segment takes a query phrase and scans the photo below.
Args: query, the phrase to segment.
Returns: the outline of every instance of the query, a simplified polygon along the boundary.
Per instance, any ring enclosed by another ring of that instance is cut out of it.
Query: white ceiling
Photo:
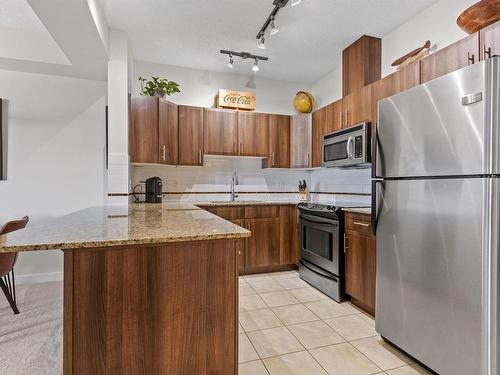
[[[271,0],[105,0],[106,17],[111,28],[123,30],[128,33],[134,58],[138,60],[216,71],[230,71],[225,65],[227,58],[219,53],[220,49],[251,52],[269,57],[269,61],[260,63],[261,70],[258,74],[265,77],[308,84],[313,83],[338,66],[342,49],[364,34],[381,37],[439,0],[303,0],[301,4],[295,7],[288,6],[279,11],[277,22],[280,32],[273,36],[266,35],[266,50],[257,49],[255,36],[273,8]],[[252,62],[238,60],[231,72],[245,74],[249,73]]]
[[[0,27],[5,27],[28,31],[43,32],[48,32],[38,17],[27,2],[26,0],[0,0]]]

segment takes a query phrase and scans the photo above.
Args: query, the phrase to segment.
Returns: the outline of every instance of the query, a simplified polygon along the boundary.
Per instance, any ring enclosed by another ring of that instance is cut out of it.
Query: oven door
[[[300,224],[301,258],[335,275],[339,276],[339,222],[334,219],[330,219],[301,213],[300,218]]]
[[[350,164],[353,157],[352,151],[354,146],[353,144],[354,140],[353,138],[348,136],[338,138],[334,138],[327,140],[323,141],[322,148],[322,166],[326,167],[347,165]]]

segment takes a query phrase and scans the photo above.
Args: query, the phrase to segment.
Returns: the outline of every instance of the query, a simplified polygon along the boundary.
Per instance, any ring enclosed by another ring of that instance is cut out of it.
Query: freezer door
[[[442,176],[477,175],[499,173],[499,162],[498,145],[499,141],[498,124],[499,56],[446,75],[390,97],[379,101],[377,137],[376,146],[376,176],[383,177]]]
[[[377,235],[376,330],[385,338],[441,375],[460,375],[481,374],[481,349],[483,341],[481,334],[482,318],[482,265],[484,227],[483,208],[485,185],[488,179],[473,178],[469,179],[445,179],[384,181],[378,184],[379,198]]]

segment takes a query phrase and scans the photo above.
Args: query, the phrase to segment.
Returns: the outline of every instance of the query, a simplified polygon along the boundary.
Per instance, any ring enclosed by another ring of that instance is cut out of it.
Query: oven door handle
[[[333,226],[337,226],[338,224],[337,220],[320,217],[301,213],[299,217],[309,222],[311,222],[317,224],[328,224]]]
[[[321,269],[312,265],[308,264],[309,263],[301,259],[300,263],[302,266],[306,268],[310,271],[321,276],[337,281],[338,281],[338,278],[334,276],[334,275],[321,270]]]

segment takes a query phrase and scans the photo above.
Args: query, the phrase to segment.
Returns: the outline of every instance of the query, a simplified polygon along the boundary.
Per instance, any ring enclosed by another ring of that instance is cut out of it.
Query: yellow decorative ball
[[[296,110],[300,113],[308,113],[312,112],[314,105],[314,98],[310,93],[302,91],[301,91],[296,94],[296,95],[294,99],[294,106]]]

